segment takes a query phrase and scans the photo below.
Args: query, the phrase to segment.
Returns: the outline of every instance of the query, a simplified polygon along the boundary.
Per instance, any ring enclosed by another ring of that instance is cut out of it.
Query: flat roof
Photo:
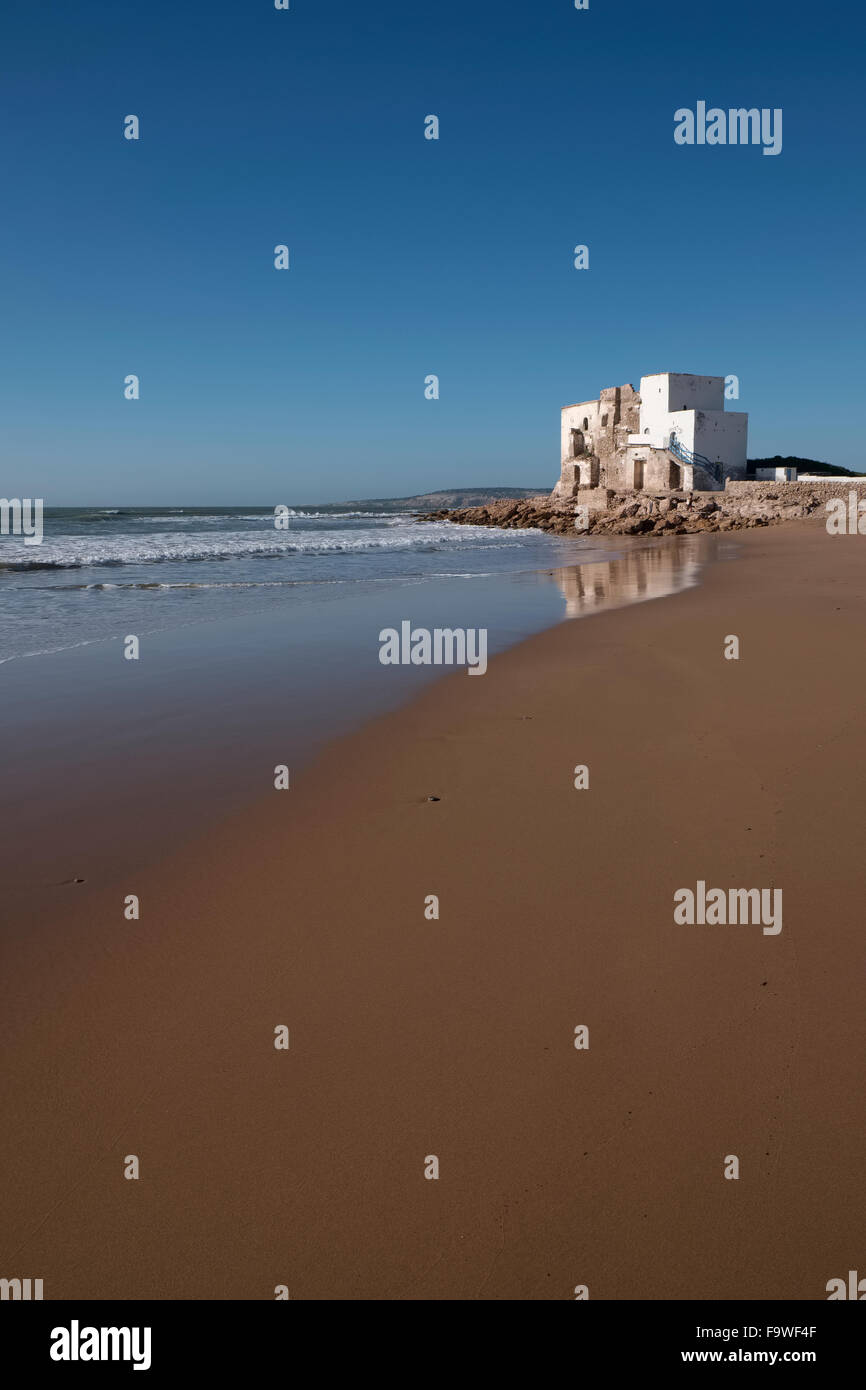
[[[699,374],[691,372],[677,372],[665,371],[667,372],[649,373],[644,374],[641,379],[648,379],[652,377],[669,376],[682,376],[708,380],[719,380],[724,381],[726,377],[708,374]]]

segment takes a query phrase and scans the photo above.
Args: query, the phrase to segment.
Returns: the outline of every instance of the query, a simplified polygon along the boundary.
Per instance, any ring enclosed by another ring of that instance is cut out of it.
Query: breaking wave
[[[16,540],[6,542],[0,550],[0,570],[15,571],[55,570],[167,563],[186,563],[371,553],[376,551],[415,553],[462,550],[468,548],[501,549],[513,546],[517,538],[537,533],[515,530],[505,533],[481,527],[457,526],[434,522],[364,533],[290,532],[261,537],[249,532],[223,532],[218,535],[194,534],[159,534],[139,538],[126,535],[111,536],[97,542],[90,537],[60,537],[31,548]]]

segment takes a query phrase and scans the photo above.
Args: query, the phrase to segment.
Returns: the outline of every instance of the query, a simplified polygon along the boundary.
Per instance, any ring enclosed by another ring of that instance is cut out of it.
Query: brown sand
[[[46,1298],[269,1298],[284,1283],[293,1299],[570,1299],[579,1283],[596,1299],[826,1298],[826,1282],[864,1261],[860,1099],[863,1035],[864,636],[866,539],[829,537],[821,524],[737,536],[738,560],[711,566],[700,589],[557,627],[494,659],[485,678],[451,674],[406,708],[335,744],[297,781],[137,881],[37,890],[17,914],[3,1080],[1,1275],[44,1278]],[[755,926],[676,926],[672,893],[703,878],[708,885],[783,888],[784,928],[775,938]],[[141,921],[123,921],[125,893],[141,894]],[[589,765],[590,790],[573,790],[572,768]],[[728,633],[741,637],[741,660],[722,658]],[[275,1025],[289,1025],[291,1050],[274,1050]],[[126,1154],[139,1155],[141,1179],[123,1180]],[[424,898],[437,893],[440,920],[424,920]],[[576,1025],[590,1027],[589,1051],[573,1048]],[[424,1180],[425,1155],[440,1159],[439,1181]],[[728,1154],[740,1157],[740,1180],[723,1179]]]

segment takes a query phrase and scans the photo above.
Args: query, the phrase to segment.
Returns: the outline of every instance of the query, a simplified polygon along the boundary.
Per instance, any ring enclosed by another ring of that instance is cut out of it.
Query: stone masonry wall
[[[725,495],[746,498],[757,502],[765,499],[793,504],[805,502],[808,498],[816,496],[822,500],[834,497],[847,497],[850,490],[866,487],[866,477],[860,479],[836,478],[818,482],[777,482],[769,480],[757,482],[742,480],[727,480]]]

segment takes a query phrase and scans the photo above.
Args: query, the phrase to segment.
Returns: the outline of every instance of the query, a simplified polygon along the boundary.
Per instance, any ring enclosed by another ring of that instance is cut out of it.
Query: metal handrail
[[[722,471],[719,465],[710,461],[706,456],[693,452],[680,442],[675,434],[671,434],[667,447],[673,454],[684,462],[692,465],[697,464],[717,482],[721,484],[723,478]]]

